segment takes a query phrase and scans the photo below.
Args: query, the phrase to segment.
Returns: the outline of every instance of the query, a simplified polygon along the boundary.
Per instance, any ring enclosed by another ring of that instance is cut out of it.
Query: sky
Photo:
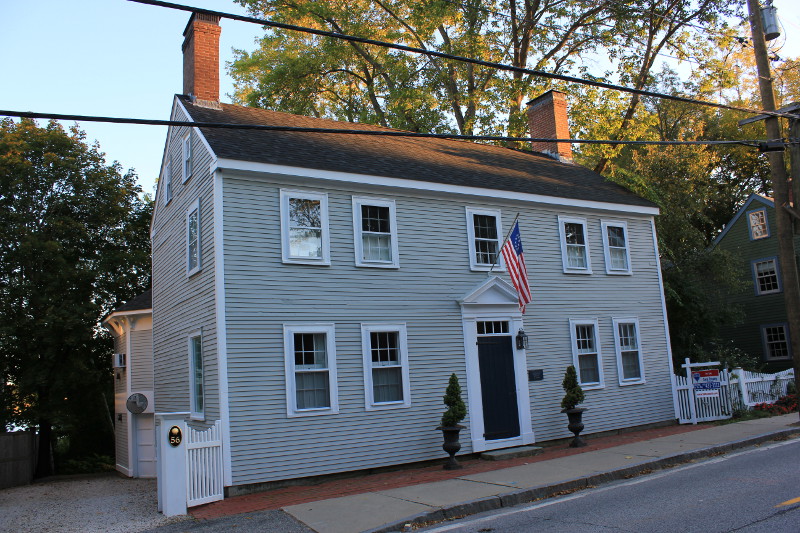
[[[190,15],[186,12],[119,0],[36,0],[28,2],[0,0],[0,98],[0,109],[7,110],[168,120],[174,94],[182,92],[182,33]],[[122,125],[84,122],[79,124],[90,142],[97,140],[109,163],[117,160],[124,170],[135,169],[144,192],[154,194],[166,136],[166,126]],[[234,84],[225,70],[225,63],[233,59],[233,48],[252,50],[263,31],[259,25],[223,19],[220,43],[221,61],[221,99],[230,103]],[[783,29],[781,57],[800,57],[800,2],[796,0],[774,0]],[[247,14],[243,8],[229,0],[171,0],[177,3],[238,14]]]

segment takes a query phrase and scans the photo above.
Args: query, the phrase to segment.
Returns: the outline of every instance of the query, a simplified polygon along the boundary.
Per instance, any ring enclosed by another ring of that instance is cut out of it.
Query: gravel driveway
[[[32,485],[0,490],[0,532],[73,532],[78,533],[101,532],[136,532],[187,519],[189,517],[165,517],[157,511],[156,479],[134,479],[124,478],[114,473],[105,475],[38,482]]]

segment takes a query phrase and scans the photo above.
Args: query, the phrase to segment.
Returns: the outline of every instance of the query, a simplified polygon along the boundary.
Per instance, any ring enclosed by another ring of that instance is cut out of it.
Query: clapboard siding
[[[114,417],[115,445],[115,460],[116,464],[124,468],[129,468],[127,412],[124,406],[124,399],[127,398],[127,370],[124,368],[114,368],[115,415],[123,415]],[[120,335],[114,335],[115,353],[127,353],[127,339],[128,335],[127,331],[123,331]]]
[[[457,373],[468,401],[462,314],[458,301],[487,279],[487,272],[470,272],[465,207],[501,209],[504,235],[518,212],[534,299],[523,320],[529,337],[527,368],[544,370],[544,381],[528,383],[533,429],[538,441],[569,436],[560,406],[564,368],[572,363],[569,318],[598,318],[606,388],[587,392],[587,432],[594,432],[674,419],[664,321],[651,217],[469,197],[321,181],[312,186],[276,175],[224,174],[224,236],[226,319],[232,468],[234,485],[306,476],[442,457],[440,433],[435,429],[443,410],[442,397],[451,371]],[[287,418],[283,336],[284,323],[335,323],[339,414]],[[403,323],[407,327],[411,393],[411,408],[366,412],[360,326],[372,322]],[[282,264],[279,192],[281,188],[328,193],[331,266]],[[353,194],[396,201],[400,267],[396,270],[355,267],[352,209]],[[646,384],[619,387],[612,324],[612,317],[636,317],[639,321]],[[586,217],[593,275],[562,274],[558,215]],[[634,274],[627,276],[606,275],[600,220],[626,220]],[[468,437],[462,440],[464,454],[472,451]],[[647,405],[647,409],[633,410],[631,405]],[[506,272],[494,272],[508,281]]]
[[[210,423],[219,418],[219,394],[214,281],[213,178],[210,172],[212,157],[196,132],[192,134],[193,174],[184,184],[182,172],[182,140],[188,129],[180,127],[171,127],[168,134],[165,162],[171,161],[173,198],[166,206],[163,200],[163,190],[158,191],[152,229],[153,269],[153,343],[155,390],[155,403],[159,412],[174,412],[189,411],[189,368],[188,335],[202,328],[205,389],[205,420]],[[186,241],[186,211],[199,199],[200,204],[201,246],[201,271],[187,278]],[[178,107],[173,114],[173,120],[187,120]]]
[[[153,390],[153,361],[152,338],[152,330],[146,329],[141,331],[135,330],[130,333],[131,339],[131,350],[133,356],[130,361],[131,369],[131,391],[148,390]]]

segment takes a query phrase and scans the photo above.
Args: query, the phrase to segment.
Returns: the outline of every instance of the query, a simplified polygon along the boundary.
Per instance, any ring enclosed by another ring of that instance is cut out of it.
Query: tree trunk
[[[37,466],[34,478],[40,478],[54,475],[53,467],[52,448],[51,444],[52,440],[52,426],[50,422],[46,420],[40,420],[39,424],[38,439]]]

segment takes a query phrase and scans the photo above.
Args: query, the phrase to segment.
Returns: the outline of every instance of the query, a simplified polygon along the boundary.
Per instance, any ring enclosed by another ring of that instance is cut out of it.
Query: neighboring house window
[[[566,273],[578,273],[591,274],[591,266],[587,239],[586,224],[585,219],[564,217],[559,217],[559,228],[562,254],[563,270]]]
[[[769,229],[767,221],[767,216],[765,207],[757,210],[748,212],[747,215],[751,240],[756,240],[769,237]]]
[[[630,255],[627,231],[627,226],[625,222],[617,222],[603,221],[601,224],[602,227],[606,268],[607,274],[631,274]]]
[[[470,270],[488,271],[494,266],[494,270],[504,270],[502,259],[499,255],[501,234],[501,211],[466,208],[467,223],[470,259]]]
[[[791,354],[788,331],[786,325],[782,324],[774,325],[762,326],[762,335],[765,351],[766,358],[769,360],[776,359],[787,359],[791,357]]]
[[[335,349],[334,324],[313,324],[311,325],[284,325],[284,334],[287,398],[287,412],[289,416],[301,416],[334,413],[338,412],[338,396]]]
[[[395,202],[390,200],[353,197],[353,206],[356,264],[358,266],[383,267],[387,268],[399,267]]]
[[[573,354],[573,363],[576,368],[580,384],[584,388],[590,389],[603,388],[604,382],[601,353],[597,335],[597,319],[590,320],[570,320],[571,335]]]
[[[289,262],[309,264],[330,264],[328,221],[328,210],[327,195],[308,192],[281,190],[282,243],[282,256],[284,262]]]
[[[757,260],[752,262],[753,274],[756,294],[761,295],[781,292],[781,288],[776,258]]]
[[[183,182],[187,181],[191,177],[193,170],[192,143],[191,145],[191,132],[186,134],[183,140],[182,147],[183,175]]]
[[[172,188],[171,165],[169,162],[165,165],[162,180],[163,178],[164,195],[163,193],[164,204],[168,204],[172,198]]]
[[[186,219],[187,235],[186,249],[187,251],[187,275],[190,276],[197,272],[201,269],[201,232],[200,203],[199,199],[193,203],[187,211]]]
[[[638,320],[634,318],[628,319],[612,319],[614,329],[615,339],[615,345],[620,385],[626,385],[644,382],[644,374],[642,365],[641,348],[639,341],[639,327]]]
[[[202,345],[202,331],[197,331],[190,335],[188,341],[189,346],[190,380],[190,404],[191,416],[197,418],[203,418],[204,414],[204,369]]]
[[[364,375],[366,406],[366,410],[389,408],[410,407],[410,389],[406,329],[404,325],[380,324],[362,324],[362,348],[364,364]]]

